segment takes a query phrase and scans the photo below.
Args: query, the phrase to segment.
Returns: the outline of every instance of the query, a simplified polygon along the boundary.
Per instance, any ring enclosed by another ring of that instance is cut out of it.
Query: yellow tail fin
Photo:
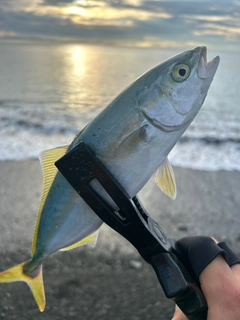
[[[42,311],[43,311],[45,307],[45,297],[43,281],[42,272],[42,264],[39,268],[37,274],[33,277],[29,276],[23,272],[24,266],[28,263],[26,262],[25,262],[7,270],[0,273],[0,282],[4,282],[6,283],[18,281],[22,281],[27,283],[31,290],[38,306],[41,312]]]

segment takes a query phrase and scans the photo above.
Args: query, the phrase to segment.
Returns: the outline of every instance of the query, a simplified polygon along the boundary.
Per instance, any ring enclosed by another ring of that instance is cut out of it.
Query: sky
[[[67,41],[83,43],[100,44],[135,47],[148,47],[173,48],[200,45],[206,45],[211,48],[234,51],[240,51],[240,0],[169,0],[165,1],[155,0],[81,0],[0,0],[0,39],[25,39]]]

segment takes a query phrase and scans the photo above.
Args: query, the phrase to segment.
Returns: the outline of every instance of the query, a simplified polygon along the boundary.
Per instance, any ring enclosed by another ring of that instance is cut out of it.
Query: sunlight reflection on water
[[[0,146],[3,151],[0,155],[0,159],[14,159],[36,157],[41,150],[67,143],[113,99],[139,76],[146,71],[181,51],[156,49],[122,48],[103,46],[94,46],[78,44],[40,43],[8,43],[0,42],[0,131],[1,137]],[[217,53],[221,58],[220,65],[201,111],[187,131],[187,139],[171,153],[172,162],[176,165],[198,168],[239,169],[239,148],[240,132],[239,127],[240,119],[238,89],[240,83],[239,72],[240,56],[236,53],[213,52],[209,49],[208,60],[213,58]],[[199,147],[205,155],[200,159],[198,155]],[[227,155],[228,161],[223,163],[222,159]],[[209,156],[212,161],[211,167],[209,163]],[[38,149],[34,141],[37,141]]]

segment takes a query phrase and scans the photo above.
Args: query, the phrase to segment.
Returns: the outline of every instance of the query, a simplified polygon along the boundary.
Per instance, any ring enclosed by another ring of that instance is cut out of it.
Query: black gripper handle
[[[167,298],[171,299],[176,303],[186,316],[190,320],[207,320],[207,313],[208,309],[206,300],[201,290],[191,275],[186,269],[178,258],[172,254],[166,253],[161,253],[157,255],[152,257],[149,262],[151,264],[155,271],[159,281]]]

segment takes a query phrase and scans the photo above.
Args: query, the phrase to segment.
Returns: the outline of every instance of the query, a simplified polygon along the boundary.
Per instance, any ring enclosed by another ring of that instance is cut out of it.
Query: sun
[[[64,8],[64,12],[65,14],[74,15],[84,16],[88,16],[88,13],[86,9],[79,7],[74,6],[70,7]]]

